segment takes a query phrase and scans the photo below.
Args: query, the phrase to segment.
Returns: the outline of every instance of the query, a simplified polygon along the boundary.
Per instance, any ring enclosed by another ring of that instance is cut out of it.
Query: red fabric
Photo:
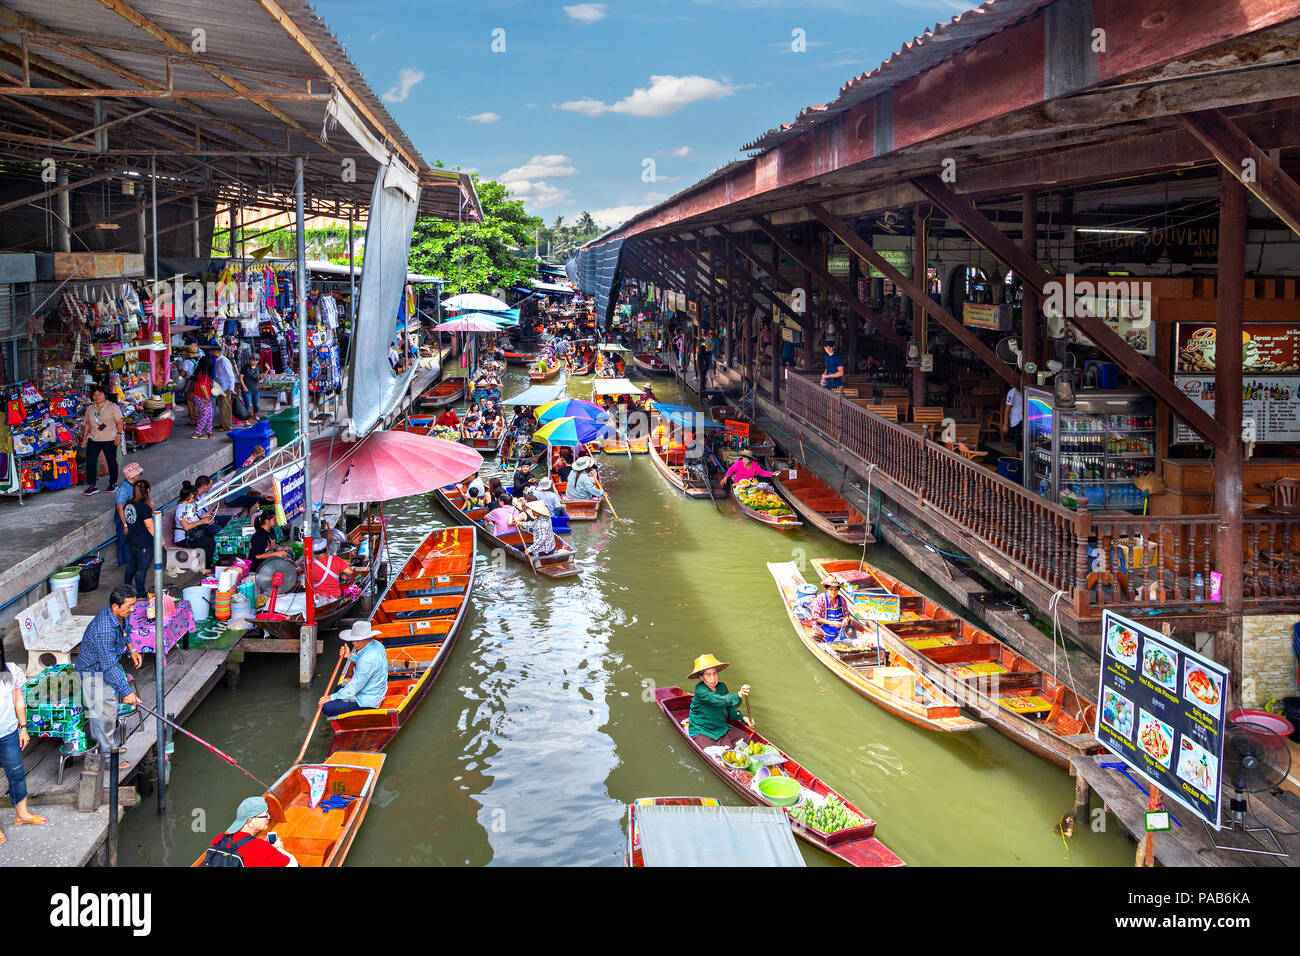
[[[273,848],[266,840],[256,837],[239,847],[238,852],[247,867],[287,867],[289,863],[289,857]],[[217,834],[211,845],[215,847],[225,834]],[[243,835],[237,834],[232,836],[234,841],[242,839]]]
[[[335,600],[342,595],[341,572],[348,567],[348,563],[337,556],[313,557],[311,572],[311,585],[318,603]],[[325,573],[332,570],[332,575]]]
[[[200,374],[196,380],[194,388],[194,394],[199,397],[207,399],[211,397],[211,393],[212,379],[205,374]]]
[[[436,424],[440,426],[455,426],[459,423],[459,419],[454,409],[448,408],[436,419]]]

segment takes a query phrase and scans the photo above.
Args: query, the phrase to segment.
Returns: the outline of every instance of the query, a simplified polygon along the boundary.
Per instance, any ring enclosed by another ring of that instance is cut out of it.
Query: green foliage
[[[533,245],[535,232],[541,225],[541,219],[527,214],[521,200],[511,199],[508,190],[500,183],[473,175],[473,181],[483,209],[483,222],[467,223],[428,218],[417,219],[413,235],[409,263],[410,271],[444,277],[446,292],[489,292],[527,283],[538,274],[533,259],[519,256],[520,250]]]
[[[583,211],[574,225],[566,225],[562,216],[557,216],[552,226],[541,226],[537,235],[537,243],[532,252],[551,262],[562,263],[579,247],[607,231],[598,225],[588,211]]]

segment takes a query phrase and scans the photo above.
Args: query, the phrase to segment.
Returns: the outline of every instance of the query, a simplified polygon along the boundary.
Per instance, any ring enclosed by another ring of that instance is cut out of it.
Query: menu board
[[[748,439],[750,427],[748,423],[734,420],[724,420],[725,436]]]
[[[853,598],[856,616],[864,620],[887,622],[897,622],[901,620],[901,598],[898,594],[876,591],[855,591]]]
[[[1289,443],[1300,442],[1300,376],[1281,376],[1253,377],[1248,375],[1243,378],[1243,434],[1248,441]],[[1212,375],[1177,375],[1174,380],[1178,388],[1211,416],[1215,414],[1215,381]],[[1176,418],[1173,443],[1192,443],[1205,441],[1202,437]]]
[[[1243,370],[1246,376],[1266,374],[1274,375],[1300,372],[1300,325],[1285,323],[1247,323],[1243,325],[1242,348]],[[1217,355],[1216,326],[1212,323],[1184,323],[1176,324],[1176,373],[1202,374],[1215,370]]]
[[[1198,815],[1217,829],[1220,825],[1221,766],[1223,751],[1224,706],[1228,687],[1228,670],[1179,643],[1118,614],[1104,610],[1102,625],[1103,640],[1098,719],[1094,734],[1103,745],[1170,798]]]

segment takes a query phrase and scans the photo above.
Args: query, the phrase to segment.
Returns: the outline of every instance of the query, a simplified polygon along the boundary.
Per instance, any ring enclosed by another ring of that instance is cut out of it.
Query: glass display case
[[[1024,451],[1030,474],[1027,486],[1045,498],[1073,507],[1086,498],[1090,510],[1142,511],[1145,494],[1133,484],[1136,479],[1155,470],[1155,401],[1143,392],[1086,390],[1078,392],[1074,408],[1055,409],[1052,393],[1045,389],[1028,389],[1026,396]]]

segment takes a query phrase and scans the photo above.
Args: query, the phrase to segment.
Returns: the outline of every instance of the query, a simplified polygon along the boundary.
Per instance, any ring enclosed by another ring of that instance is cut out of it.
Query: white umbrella
[[[476,293],[463,293],[450,296],[442,301],[443,308],[454,311],[478,311],[497,312],[509,310],[510,306],[501,300],[492,296]]]
[[[501,332],[501,327],[485,316],[469,314],[448,320],[436,326],[436,330],[442,332],[488,333]]]

